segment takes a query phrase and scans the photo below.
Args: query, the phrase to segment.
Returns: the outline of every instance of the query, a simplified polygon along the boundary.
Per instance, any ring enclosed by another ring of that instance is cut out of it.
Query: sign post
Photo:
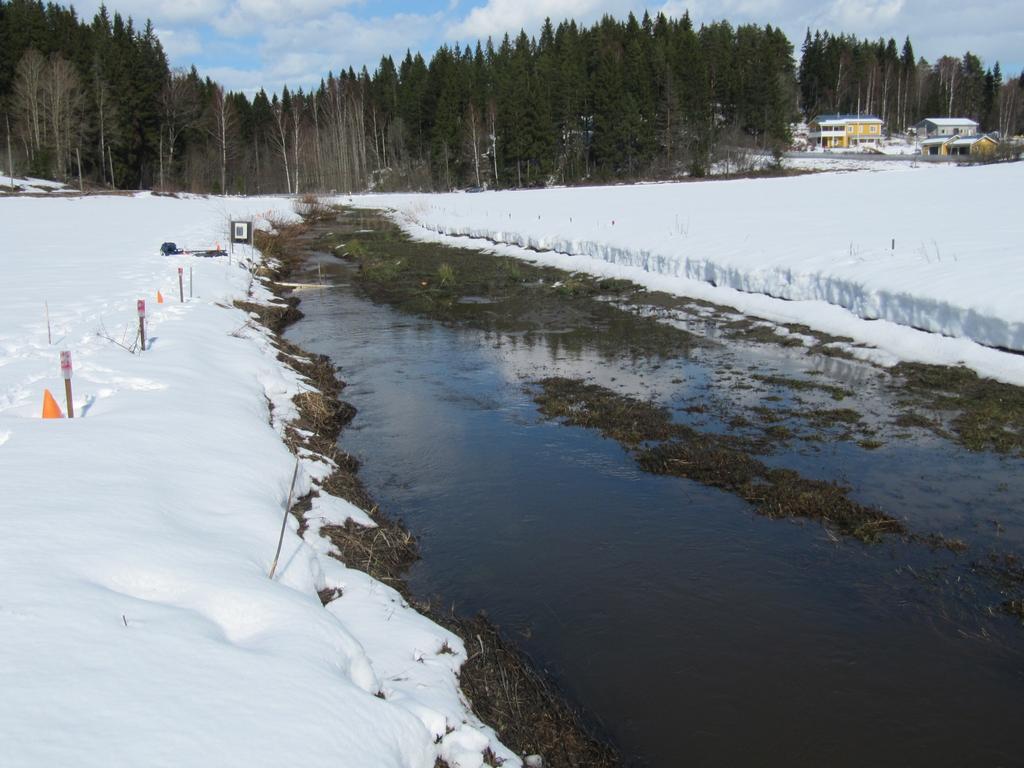
[[[230,221],[231,231],[230,243],[232,251],[235,244],[243,244],[252,246],[253,242],[253,221]]]
[[[144,351],[146,346],[145,323],[146,309],[145,307],[145,299],[139,299],[137,302],[137,309],[139,320],[140,343],[141,343],[140,351]]]
[[[179,266],[177,269],[179,281],[179,295],[180,301],[182,304],[184,300],[183,295],[183,267]]]
[[[72,363],[70,351],[65,350],[60,352],[60,364],[65,386],[66,403],[68,416],[69,419],[74,418],[74,411],[71,379],[72,377]]]
[[[252,221],[231,221],[231,244],[246,244],[251,245],[253,240],[253,225]]]

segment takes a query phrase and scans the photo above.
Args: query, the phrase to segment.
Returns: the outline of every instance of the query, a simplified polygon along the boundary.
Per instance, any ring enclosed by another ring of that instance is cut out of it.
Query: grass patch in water
[[[807,412],[806,417],[811,424],[821,427],[830,427],[840,424],[858,424],[861,420],[861,416],[859,412],[853,409],[847,408],[841,408],[839,409],[823,409],[811,410]]]
[[[550,419],[562,419],[564,423],[596,429],[630,449],[638,449],[636,460],[645,471],[682,477],[735,494],[752,504],[759,513],[774,518],[788,517],[818,520],[839,532],[866,542],[876,542],[886,533],[903,534],[907,532],[903,524],[880,510],[854,502],[848,496],[848,489],[835,483],[805,478],[793,470],[771,468],[753,457],[754,444],[734,436],[699,432],[687,426],[672,423],[669,411],[664,407],[574,379],[557,377],[542,380],[535,398],[543,415]]]
[[[784,387],[794,390],[814,390],[826,393],[833,399],[838,401],[850,397],[853,393],[845,388],[815,381],[799,379],[778,375],[754,374],[751,378],[771,386]]]
[[[906,534],[906,529],[902,523],[878,509],[857,503],[848,497],[849,489],[835,483],[805,478],[793,470],[769,468],[758,460],[737,450],[714,446],[714,436],[702,435],[699,439],[691,441],[670,441],[643,451],[638,457],[639,466],[649,472],[686,478],[733,493],[751,504],[760,514],[773,518],[802,518],[820,521],[838,532],[867,543],[879,542],[884,534]]]
[[[979,376],[965,367],[947,367],[914,363],[903,363],[893,368],[893,374],[902,380],[903,392],[912,402],[930,410],[953,414],[948,424],[957,442],[972,451],[991,450],[1000,453],[1024,456],[1024,389]],[[925,419],[912,411],[896,419],[899,426],[919,426],[930,429],[943,437],[949,437],[937,421]]]
[[[543,334],[556,348],[572,351],[594,348],[607,355],[628,355],[637,357],[682,356],[705,341],[689,332],[625,311],[601,297],[640,289],[628,282],[566,272],[472,250],[413,241],[384,216],[365,214],[357,223],[343,217],[338,227],[345,236],[345,227],[370,226],[374,232],[359,231],[358,248],[349,240],[345,255],[357,263],[356,285],[371,299],[411,313],[449,323],[462,324],[488,331]],[[467,296],[487,301],[463,301]]]
[[[601,386],[563,377],[550,377],[539,382],[541,389],[533,398],[547,419],[561,419],[567,424],[600,430],[603,435],[613,439],[628,447],[634,447],[644,442],[668,439],[693,431],[686,427],[672,423],[670,411],[653,403],[621,395]]]
[[[794,336],[777,333],[777,327],[755,320],[744,318],[723,323],[721,327],[728,338],[741,341],[768,344],[774,344],[785,347],[804,347],[803,340]]]
[[[1004,599],[998,608],[1004,613],[1024,620],[1024,562],[1019,555],[1005,553],[991,553],[986,561],[972,563],[972,570],[985,577],[998,588]]]

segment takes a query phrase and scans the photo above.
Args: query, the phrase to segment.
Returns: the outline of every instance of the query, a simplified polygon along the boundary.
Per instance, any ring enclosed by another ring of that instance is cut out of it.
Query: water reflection
[[[483,609],[560,680],[571,696],[586,706],[638,765],[1011,765],[1024,745],[1016,713],[1024,686],[1022,631],[1010,622],[986,619],[977,609],[978,596],[957,580],[964,564],[954,555],[896,541],[873,547],[832,541],[819,525],[761,519],[736,497],[683,480],[645,475],[618,445],[591,432],[541,422],[524,386],[547,375],[577,377],[677,406],[703,400],[709,411],[677,414],[681,420],[721,424],[714,407],[744,408],[764,403],[765,387],[734,388],[757,371],[799,376],[817,370],[884,422],[891,409],[858,364],[763,347],[698,350],[689,358],[660,363],[614,359],[556,335],[487,333],[450,328],[405,317],[340,288],[302,305],[307,317],[287,334],[309,350],[332,355],[349,385],[344,394],[360,411],[341,444],[364,460],[363,480],[389,513],[403,518],[420,538],[423,558],[409,577],[414,592],[438,596],[468,613]],[[815,476],[846,480],[860,500],[897,512],[915,530],[936,530],[968,539],[977,552],[1024,543],[1021,503],[1024,485],[1018,462],[963,451],[921,435],[867,452],[848,441],[794,446],[769,460]],[[801,391],[800,399],[816,403],[828,394]],[[346,282],[334,261],[324,264]]]

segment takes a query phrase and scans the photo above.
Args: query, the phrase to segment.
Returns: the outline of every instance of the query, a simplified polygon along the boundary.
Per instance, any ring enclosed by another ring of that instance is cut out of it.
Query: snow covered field
[[[408,608],[395,591],[325,555],[330,544],[317,533],[323,522],[368,519],[348,503],[325,495],[315,498],[304,540],[290,515],[277,576],[268,578],[296,460],[280,440],[284,421],[295,414],[290,398],[307,385],[278,361],[270,339],[230,302],[247,294],[250,273],[235,260],[159,256],[161,241],[196,247],[224,243],[228,219],[288,207],[279,199],[177,199],[143,196],[0,200],[3,282],[0,310],[0,504],[5,525],[0,551],[0,766],[433,766],[438,755],[454,766],[479,766],[488,745],[511,766],[520,764],[466,709],[454,674],[466,655],[461,641]],[[59,350],[73,353],[75,419],[40,420],[44,387],[64,406]],[[132,345],[138,298],[147,299],[149,349],[135,355],[101,335]],[[331,468],[308,455],[299,464],[296,497]],[[316,594],[322,588],[341,588],[342,596],[323,608]],[[186,302],[178,301],[177,266],[184,266]],[[188,300],[188,268],[194,269],[195,299]],[[51,318],[53,345],[47,339],[46,304]],[[270,298],[258,284],[253,288],[256,300]]]
[[[566,269],[630,279],[649,287],[727,305],[774,322],[805,323],[818,330],[854,339],[872,349],[853,348],[857,355],[885,364],[903,360],[965,365],[1000,380],[1024,385],[1024,358],[995,348],[1024,351],[1024,221],[1017,211],[1019,190],[1024,188],[1024,164],[970,167],[874,162],[880,172],[824,173],[801,177],[468,194],[356,196],[351,202],[364,207],[389,207],[412,236],[521,256]]]

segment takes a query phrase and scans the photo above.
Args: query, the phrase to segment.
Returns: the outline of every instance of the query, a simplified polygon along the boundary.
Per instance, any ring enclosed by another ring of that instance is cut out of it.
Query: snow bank
[[[529,256],[567,269],[626,277],[663,290],[708,299],[780,321],[799,322],[870,343],[899,358],[971,365],[988,375],[1024,384],[1024,369],[1019,360],[986,347],[1024,351],[1024,221],[1015,212],[1015,194],[1024,184],[1024,164],[979,167],[913,166],[905,163],[885,163],[903,172],[828,173],[789,178],[465,194],[358,196],[354,205],[394,208],[400,221],[414,236],[438,239],[457,237],[462,245],[513,247],[541,252]]]
[[[329,543],[315,534],[323,522],[368,519],[348,503],[323,496],[314,501],[313,523],[302,540],[290,517],[277,576],[267,579],[296,461],[281,442],[282,418],[294,413],[290,398],[307,385],[278,362],[269,338],[230,303],[250,290],[250,273],[235,260],[160,256],[156,251],[166,239],[195,248],[224,242],[228,218],[287,207],[280,199],[175,199],[147,196],[58,199],[10,198],[0,200],[0,233],[4,278],[0,298],[0,483],[5,531],[0,543],[0,762],[5,766],[211,766],[234,765],[412,766],[431,768],[440,754],[454,766],[480,766],[486,745],[514,765],[520,764],[465,708],[454,676],[466,653],[459,639],[413,612],[394,590],[326,556]],[[48,387],[64,407],[58,351],[73,352],[75,420],[40,420],[43,390]],[[141,356],[122,348],[134,340],[137,298],[147,299],[149,347]],[[297,496],[330,469],[311,456],[299,465]],[[195,299],[178,302],[177,266],[193,270]],[[343,593],[324,610],[316,593],[326,587]],[[55,343],[47,342],[47,303]],[[257,283],[254,299],[270,298]]]
[[[26,194],[77,193],[77,189],[73,190],[68,187],[64,183],[30,177],[23,177],[13,176],[13,191]],[[0,192],[12,190],[12,177],[4,171],[0,169]]]

